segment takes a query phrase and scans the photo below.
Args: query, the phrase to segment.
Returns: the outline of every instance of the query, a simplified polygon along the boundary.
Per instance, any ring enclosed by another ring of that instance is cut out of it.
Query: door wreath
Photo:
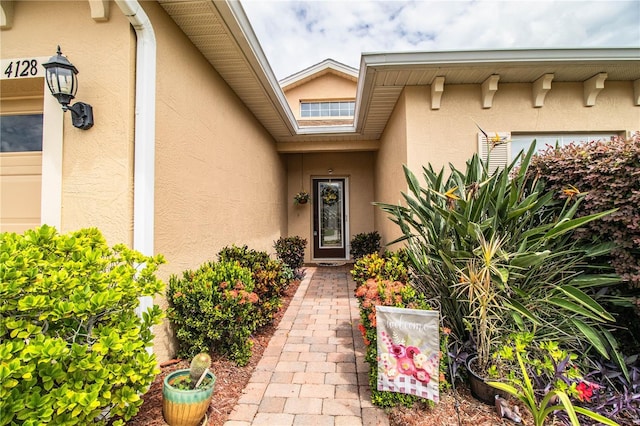
[[[339,199],[339,194],[338,190],[335,186],[331,185],[328,185],[322,190],[321,195],[324,204],[329,205],[334,205]]]

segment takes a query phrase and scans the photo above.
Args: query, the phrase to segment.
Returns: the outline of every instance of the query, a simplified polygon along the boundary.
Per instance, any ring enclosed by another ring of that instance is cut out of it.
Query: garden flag
[[[378,365],[378,373],[377,390],[382,391],[387,391],[410,394],[429,399],[435,402],[439,402],[439,363],[440,359],[439,338],[439,316],[437,311],[409,309],[383,306],[376,306]]]

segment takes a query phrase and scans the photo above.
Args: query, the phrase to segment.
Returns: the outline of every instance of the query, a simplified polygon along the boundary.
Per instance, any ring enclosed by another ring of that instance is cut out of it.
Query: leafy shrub
[[[381,237],[377,231],[372,231],[374,232],[356,234],[352,239],[350,243],[350,252],[354,260],[359,259],[369,254],[379,253],[380,249],[380,243]]]
[[[307,240],[297,236],[292,236],[290,237],[282,237],[277,240],[274,245],[278,258],[293,270],[296,271],[303,266],[304,258],[304,252],[307,245]]]
[[[362,334],[366,347],[365,361],[370,364],[369,379],[372,396],[372,404],[383,407],[391,407],[400,405],[409,407],[422,399],[416,396],[377,390],[378,362],[376,325],[376,306],[391,306],[415,309],[429,309],[428,305],[422,296],[416,292],[414,288],[401,282],[395,281],[370,279],[358,286],[355,293],[360,309],[360,323],[359,328]]]
[[[577,191],[586,195],[578,210],[579,216],[597,213],[615,208],[618,210],[599,221],[585,225],[577,234],[587,240],[613,241],[616,245],[611,254],[611,263],[624,282],[635,288],[640,288],[640,198],[640,132],[629,139],[619,138],[609,141],[594,141],[583,144],[571,144],[560,148],[549,147],[541,154],[533,157],[529,177],[540,175],[545,188],[561,198],[571,198]]]
[[[240,265],[252,271],[259,269],[263,265],[269,262],[270,258],[266,252],[261,252],[251,249],[249,249],[247,245],[239,246],[232,245],[232,246],[222,248],[217,255],[219,262],[231,262],[236,261],[240,263]]]
[[[195,271],[184,271],[181,279],[174,275],[170,277],[167,295],[169,303],[168,317],[174,324],[179,345],[178,355],[185,358],[190,358],[201,352],[213,351],[227,356],[240,365],[246,365],[251,355],[252,342],[249,337],[257,328],[256,316],[258,297],[253,291],[254,287],[251,271],[236,262],[207,262]]]
[[[351,273],[357,285],[361,285],[370,279],[396,281],[405,282],[409,282],[407,263],[406,252],[402,251],[396,252],[386,252],[382,257],[377,253],[367,255],[359,259],[354,265]]]
[[[286,288],[291,281],[285,276],[284,263],[271,259],[266,252],[260,252],[250,249],[246,245],[242,247],[226,247],[218,253],[218,259],[223,262],[236,261],[242,266],[251,270],[254,283],[254,291],[257,295],[260,301],[256,305],[256,324],[258,328],[262,327],[272,322],[275,314],[282,307],[282,296]]]
[[[45,225],[20,235],[9,233],[0,234],[0,395],[0,424],[38,425],[43,424],[105,424],[110,421],[119,426],[136,414],[142,402],[139,395],[146,391],[158,372],[155,357],[147,352],[146,347],[152,344],[151,326],[159,322],[163,314],[157,305],[139,316],[135,313],[140,296],[154,296],[162,290],[164,284],[155,277],[157,266],[165,261],[161,256],[147,257],[122,245],[109,247],[98,229],[84,229],[64,235],[59,235],[54,228]]]
[[[483,262],[482,241],[500,241],[499,250],[492,254],[492,266],[489,271],[491,287],[490,326],[496,336],[508,336],[511,332],[536,330],[536,338],[558,340],[581,351],[594,347],[604,356],[615,355],[617,344],[605,326],[614,319],[599,303],[613,299],[605,289],[619,282],[619,277],[607,273],[607,266],[595,263],[597,255],[608,252],[610,246],[587,242],[577,242],[572,236],[572,231],[590,222],[606,216],[611,211],[575,218],[581,197],[559,202],[553,199],[553,193],[544,191],[541,181],[525,179],[534,146],[520,161],[520,156],[504,169],[490,175],[486,164],[476,154],[467,162],[465,171],[452,166],[449,175],[442,168],[438,173],[430,166],[422,168],[425,184],[421,186],[414,174],[404,167],[409,193],[403,195],[407,206],[380,204],[402,231],[407,244],[414,283],[427,298],[438,301],[446,325],[452,329],[458,340],[465,341],[469,332],[466,320],[471,314],[471,300],[450,284],[460,282],[462,271],[468,271],[469,262]],[[500,345],[499,338],[492,343]]]
[[[533,338],[533,334],[519,334],[510,339],[505,346],[495,353],[495,359],[512,365],[506,383],[498,382],[489,382],[488,384],[517,398],[531,414],[535,426],[543,426],[550,415],[560,413],[567,418],[565,424],[580,425],[576,412],[599,423],[616,426],[616,422],[598,413],[577,405],[575,400],[588,401],[597,393],[600,387],[592,382],[584,381],[574,361],[576,356],[562,350],[556,341],[541,342],[538,346],[527,347]]]

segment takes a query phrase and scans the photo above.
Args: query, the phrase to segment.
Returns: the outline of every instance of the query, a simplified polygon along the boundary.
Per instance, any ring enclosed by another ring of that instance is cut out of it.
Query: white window
[[[579,144],[591,141],[604,140],[609,140],[613,137],[620,135],[615,132],[595,132],[591,133],[585,132],[579,133],[569,133],[547,134],[543,133],[539,134],[532,133],[528,134],[511,134],[511,161],[515,158],[521,150],[527,152],[533,140],[536,140],[536,152],[542,152],[549,146],[555,147],[557,145],[561,147],[573,143]]]
[[[301,117],[305,118],[316,117],[354,117],[354,111],[355,101],[328,101],[326,102],[301,102],[300,106],[301,108]]]
[[[483,133],[478,133],[478,151],[481,157],[485,162],[489,156],[489,172],[493,173],[496,169],[505,167],[509,163],[522,151],[527,152],[532,142],[536,140],[536,152],[542,152],[549,146],[564,146],[572,143],[583,143],[596,140],[609,140],[613,137],[620,135],[616,132],[586,132],[564,133],[523,133],[497,132],[487,132],[488,139]]]

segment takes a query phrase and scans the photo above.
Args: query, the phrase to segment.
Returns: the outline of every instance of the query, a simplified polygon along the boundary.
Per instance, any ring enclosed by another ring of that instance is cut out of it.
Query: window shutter
[[[478,152],[482,160],[486,161],[489,156],[490,160],[489,165],[489,173],[492,174],[495,170],[504,168],[511,162],[511,153],[510,132],[487,132],[487,136],[483,133],[478,133]],[[490,149],[492,145],[494,149]]]

